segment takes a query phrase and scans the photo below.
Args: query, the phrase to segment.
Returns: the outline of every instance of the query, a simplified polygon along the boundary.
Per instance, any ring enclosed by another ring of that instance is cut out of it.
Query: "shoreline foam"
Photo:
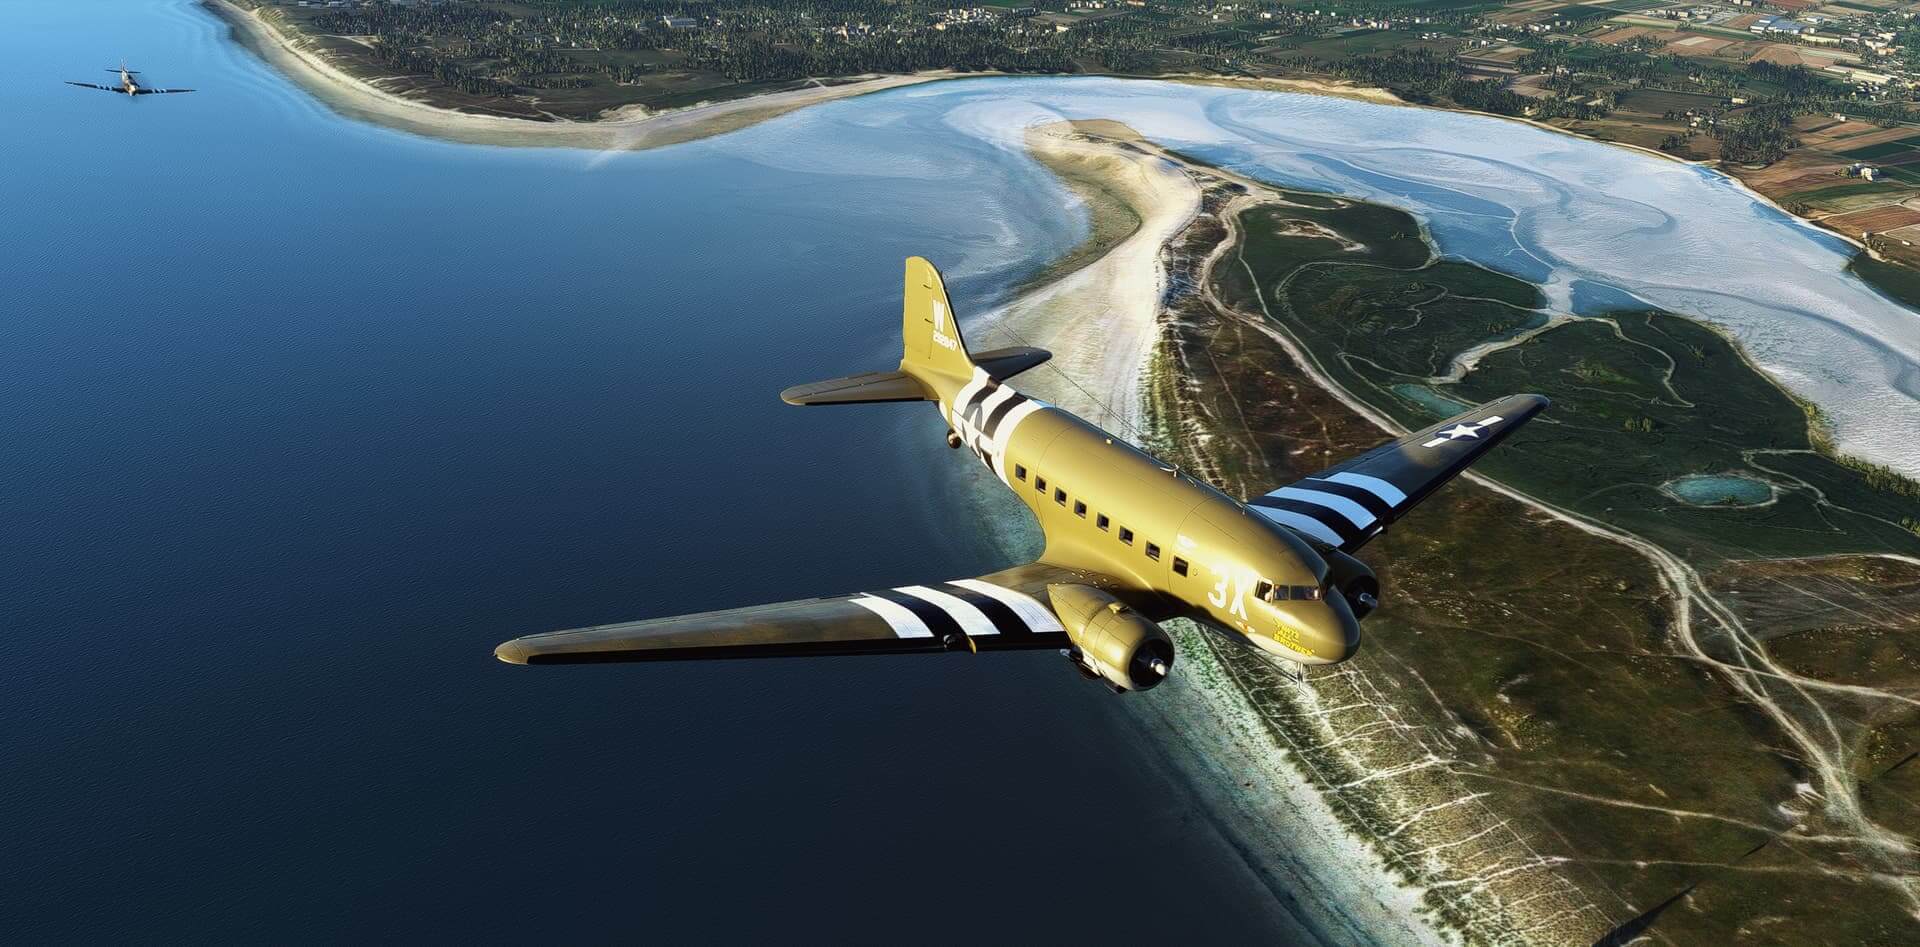
[[[1189,637],[1187,675],[1130,711],[1158,737],[1156,742],[1282,909],[1335,944],[1362,941],[1435,944],[1448,942],[1421,907],[1423,892],[1390,870],[1365,839],[1341,822],[1312,781],[1264,734],[1245,692],[1211,666],[1209,646]],[[1202,190],[1184,167],[1145,144],[1122,122],[1081,120],[1030,127],[1025,140],[1030,153],[1086,201],[1086,189],[1097,186],[1127,202],[1139,225],[1100,256],[1025,294],[983,319],[986,332],[1005,331],[1011,341],[1054,348],[1059,372],[1037,373],[1021,387],[1122,435],[1144,428],[1148,362],[1161,337],[1161,319],[1167,276],[1162,254],[1200,213]],[[1094,233],[1113,223],[1095,220]]]

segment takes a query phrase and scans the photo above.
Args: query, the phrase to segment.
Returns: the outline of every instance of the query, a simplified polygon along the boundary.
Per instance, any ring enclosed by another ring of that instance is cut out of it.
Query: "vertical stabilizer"
[[[963,381],[970,378],[974,369],[950,305],[940,274],[928,260],[915,256],[906,260],[903,312],[904,354],[900,370],[931,383],[937,377]]]

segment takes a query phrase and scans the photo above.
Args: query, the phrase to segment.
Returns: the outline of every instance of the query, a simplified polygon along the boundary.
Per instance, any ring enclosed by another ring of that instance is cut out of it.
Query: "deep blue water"
[[[1054,187],[982,143],[893,140],[901,155],[859,174],[769,158],[808,134],[798,118],[709,143],[616,157],[440,144],[339,119],[226,40],[226,29],[186,0],[14,1],[0,11],[0,427],[0,626],[7,652],[0,698],[0,935],[8,939],[522,940],[658,938],[856,940],[1287,938],[1293,930],[1113,698],[1077,679],[1054,654],[528,670],[495,662],[495,643],[531,631],[969,575],[1009,564],[954,499],[970,469],[943,447],[934,413],[902,406],[799,411],[776,400],[782,386],[896,360],[900,258],[918,252],[944,264],[973,312],[1072,243],[1084,227]],[[152,82],[202,91],[130,101],[59,84],[100,80],[123,57]]]

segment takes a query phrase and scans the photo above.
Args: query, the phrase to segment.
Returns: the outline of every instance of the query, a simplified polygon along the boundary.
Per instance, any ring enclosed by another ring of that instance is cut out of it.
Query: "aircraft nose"
[[[1316,638],[1315,653],[1326,656],[1327,663],[1336,663],[1347,659],[1357,652],[1360,642],[1360,630],[1358,622],[1345,598],[1337,592],[1330,592],[1314,629]]]

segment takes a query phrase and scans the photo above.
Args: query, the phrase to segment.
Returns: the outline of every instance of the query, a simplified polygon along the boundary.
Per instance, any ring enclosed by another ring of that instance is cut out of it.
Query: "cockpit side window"
[[[1275,596],[1276,588],[1273,584],[1265,580],[1260,580],[1255,588],[1255,598],[1270,602],[1285,598],[1286,587],[1279,587],[1277,590],[1279,594]]]
[[[1322,596],[1322,591],[1319,587],[1311,586],[1293,586],[1291,590],[1293,599],[1297,600],[1314,601],[1320,600]]]

